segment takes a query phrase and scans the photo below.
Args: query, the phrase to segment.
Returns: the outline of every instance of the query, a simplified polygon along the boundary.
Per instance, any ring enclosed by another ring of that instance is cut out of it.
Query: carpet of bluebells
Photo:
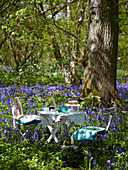
[[[38,114],[38,110],[43,110],[43,107],[54,104],[52,98],[55,98],[61,104],[65,103],[68,99],[72,98],[73,93],[78,97],[80,93],[81,86],[71,85],[70,86],[62,84],[58,85],[54,85],[50,83],[46,85],[34,85],[30,87],[26,85],[16,85],[6,86],[6,88],[2,82],[0,84],[0,169],[47,169],[113,169],[118,169],[123,170],[128,169],[128,127],[127,123],[128,119],[128,79],[124,82],[117,82],[117,88],[120,96],[123,102],[123,108],[116,107],[114,113],[113,111],[113,116],[109,131],[106,135],[98,136],[96,137],[95,141],[89,141],[77,142],[78,148],[74,149],[70,148],[65,148],[63,149],[57,144],[53,141],[45,146],[45,143],[49,135],[48,129],[40,123],[36,127],[32,127],[29,131],[26,136],[22,137],[17,129],[13,128],[11,105],[11,99],[17,96],[19,97],[23,107],[24,114]],[[85,102],[81,102],[81,107],[78,109],[85,111],[87,114],[85,121],[85,125],[97,125],[98,117],[98,108],[94,107],[89,100]],[[71,129],[71,133],[75,131],[79,127],[74,125]],[[64,134],[61,131],[62,136],[60,136],[60,142],[65,139],[63,137]],[[104,122],[101,122],[101,127],[108,123],[106,122],[104,117]],[[67,140],[67,145],[69,144]],[[104,109],[102,105],[102,109]]]

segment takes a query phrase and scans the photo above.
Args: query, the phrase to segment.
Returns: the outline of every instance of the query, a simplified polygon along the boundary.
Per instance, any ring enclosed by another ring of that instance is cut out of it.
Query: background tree
[[[66,1],[57,1],[53,2],[49,1],[45,2],[39,1],[25,1],[19,1],[15,10],[11,10],[11,14],[8,14],[8,18],[5,23],[3,20],[3,27],[10,35],[6,41],[6,45],[10,52],[9,52],[11,56],[12,62],[16,63],[17,67],[21,66],[25,63],[27,59],[32,60],[34,55],[39,59],[38,55],[39,56],[45,56],[46,62],[43,59],[38,62],[47,63],[48,66],[48,58],[52,58],[53,64],[56,63],[62,71],[66,83],[80,84],[80,81],[76,69],[77,63],[82,61],[84,64],[83,57],[86,50],[85,43],[86,45],[86,28],[84,24],[84,20],[86,19],[85,14],[85,10],[87,6],[87,2],[78,0]],[[1,50],[2,56],[8,54],[2,49]]]
[[[128,24],[128,0],[123,0],[125,1],[119,1],[119,22],[120,20],[119,25],[119,33],[118,48],[119,49],[118,52],[118,69],[121,70],[122,70],[122,74],[123,74],[123,70],[124,72],[125,70],[127,75],[128,61],[128,49],[127,51],[128,47],[128,28],[127,30]]]
[[[85,67],[84,78],[82,84],[81,95],[84,96],[90,95],[91,96],[100,96],[102,101],[106,103],[110,103],[111,104],[118,100],[118,94],[116,88],[116,78],[117,62],[118,40],[118,0],[108,0],[104,1],[100,0],[90,0],[89,4],[90,10],[90,23],[88,40],[87,49],[87,53],[88,61],[86,69]]]
[[[2,23],[1,30],[3,37],[4,37],[2,42],[0,43],[3,44],[4,42],[4,46],[1,45],[1,50],[0,52],[5,62],[5,57],[3,56],[8,56],[8,63],[6,64],[13,65],[14,65],[14,62],[17,67],[18,68],[26,63],[27,60],[31,61],[35,61],[35,57],[37,62],[41,62],[40,61],[43,57],[43,53],[46,43],[45,38],[47,35],[44,36],[44,32],[45,32],[44,28],[44,24],[40,18],[35,17],[36,13],[36,9],[31,8],[32,5],[30,4],[26,1],[18,1],[16,7],[14,5],[9,13],[8,11],[6,19],[3,19]],[[41,25],[41,27],[38,26]]]
[[[86,34],[81,31],[82,30],[83,22],[85,19],[85,7],[88,5],[84,2],[86,1],[81,1],[77,0],[71,1],[67,0],[69,1],[57,1],[54,3],[50,3],[50,1],[47,1],[47,4],[48,8],[46,8],[44,3],[42,2],[38,3],[37,6],[45,21],[46,22],[50,24],[47,26],[47,30],[51,38],[53,49],[54,47],[54,54],[55,58],[58,62],[58,64],[60,67],[66,83],[80,84],[80,81],[76,71],[76,65],[78,61],[82,60],[82,54],[84,53],[83,49],[83,45],[85,50],[85,45],[82,41],[83,38],[85,41]],[[49,18],[48,12],[50,11],[50,12],[51,17]],[[77,11],[73,11],[77,5]],[[83,53],[79,53],[81,52],[79,51],[83,51]],[[81,46],[79,45],[77,44],[81,44]]]

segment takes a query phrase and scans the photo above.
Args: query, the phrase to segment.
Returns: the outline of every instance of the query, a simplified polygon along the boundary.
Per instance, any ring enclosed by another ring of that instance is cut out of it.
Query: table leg
[[[53,137],[56,143],[57,143],[58,141],[57,137],[56,137],[52,127],[49,125],[47,126],[51,134],[49,138],[47,139],[47,143],[49,143],[50,142]]]
[[[65,133],[66,131],[69,137],[69,131],[73,125],[74,123],[75,122],[71,122],[69,126],[67,128],[67,125],[63,124],[64,130],[65,128]]]
[[[65,120],[66,119],[62,119],[55,130],[49,125],[51,124],[47,125],[47,126],[51,134],[49,138],[47,140],[48,144],[50,142],[53,137],[55,141],[57,144],[59,141],[56,136],[57,135],[55,135],[62,125],[64,124]]]

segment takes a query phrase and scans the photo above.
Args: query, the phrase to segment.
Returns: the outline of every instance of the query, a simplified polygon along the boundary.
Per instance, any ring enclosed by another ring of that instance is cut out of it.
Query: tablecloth
[[[40,118],[44,125],[47,125],[46,117],[51,124],[53,121],[58,122],[62,119],[70,120],[71,121],[77,124],[78,125],[82,125],[83,127],[85,119],[85,115],[86,113],[81,111],[77,112],[79,111],[75,112],[77,111],[65,113],[53,112],[49,112],[39,111]]]

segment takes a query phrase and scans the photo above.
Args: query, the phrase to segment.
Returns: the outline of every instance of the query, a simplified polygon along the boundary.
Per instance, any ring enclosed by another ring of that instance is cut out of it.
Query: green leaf
[[[2,30],[7,29],[7,26],[6,25],[2,25]]]
[[[41,1],[37,0],[36,3],[41,3]]]
[[[11,14],[10,17],[10,19],[14,16]]]
[[[20,12],[20,15],[23,15],[26,11],[26,9],[21,9],[17,11],[16,14],[17,16]]]
[[[12,19],[10,25],[13,26],[15,22],[14,19]]]

